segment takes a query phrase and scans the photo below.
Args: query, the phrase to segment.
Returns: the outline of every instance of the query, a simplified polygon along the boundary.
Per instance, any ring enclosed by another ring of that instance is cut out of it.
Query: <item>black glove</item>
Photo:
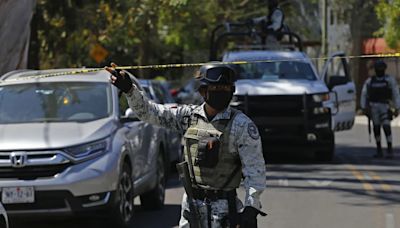
[[[370,113],[369,109],[362,109],[362,114],[368,117],[369,117]]]
[[[127,93],[131,90],[132,86],[132,81],[129,75],[123,71],[110,68],[108,68],[108,70],[111,74],[117,78],[112,84],[118,88],[122,91],[126,93]]]
[[[257,228],[257,215],[259,214],[263,216],[267,216],[266,215],[264,212],[260,211],[255,208],[250,206],[246,206],[241,214],[241,217],[240,228]]]

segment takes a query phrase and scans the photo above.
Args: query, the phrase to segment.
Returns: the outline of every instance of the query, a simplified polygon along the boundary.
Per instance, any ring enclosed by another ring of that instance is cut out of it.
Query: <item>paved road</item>
[[[283,155],[269,159],[267,166],[268,172],[267,183],[268,189],[262,197],[264,209],[269,215],[259,220],[259,227],[288,228],[296,228],[300,227],[309,228],[333,228],[340,227],[363,228],[367,227],[390,228],[400,227],[400,147],[399,142],[395,143],[396,158],[392,160],[379,160],[371,158],[374,151],[373,144],[369,143],[365,125],[359,124],[350,131],[336,134],[337,150],[334,162],[329,164],[320,164],[313,161],[312,157],[297,150],[295,155]],[[164,209],[156,212],[146,212],[137,207],[135,227],[173,227],[177,225],[179,218],[181,197],[183,190],[176,177],[170,180]],[[81,228],[94,227],[105,227],[103,221],[99,219],[95,220],[66,220],[56,219],[51,222],[42,220],[19,222],[14,221],[11,228],[18,227],[39,227],[43,228],[58,227],[62,228],[73,227]],[[394,132],[395,138],[399,139],[400,133],[400,128],[396,128]],[[239,195],[243,195],[243,190],[239,190]]]

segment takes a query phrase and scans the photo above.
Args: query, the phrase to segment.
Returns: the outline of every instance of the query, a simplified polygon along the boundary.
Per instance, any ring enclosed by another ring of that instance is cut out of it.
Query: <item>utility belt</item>
[[[233,190],[228,191],[218,190],[209,190],[197,188],[193,188],[193,196],[195,199],[202,200],[208,200],[213,202],[221,199],[225,199],[229,201],[231,199],[235,199],[237,194],[235,189]]]

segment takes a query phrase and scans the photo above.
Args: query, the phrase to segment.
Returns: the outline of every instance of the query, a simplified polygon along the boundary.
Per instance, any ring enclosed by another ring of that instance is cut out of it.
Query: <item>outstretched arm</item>
[[[179,131],[183,131],[185,126],[182,124],[184,117],[190,115],[192,108],[184,106],[179,108],[170,108],[163,105],[157,104],[148,99],[143,93],[143,92],[138,89],[137,80],[134,80],[135,84],[130,77],[127,72],[121,71],[116,69],[117,65],[112,62],[111,67],[104,68],[111,73],[110,79],[111,83],[125,93],[129,106],[141,120],[154,124]]]

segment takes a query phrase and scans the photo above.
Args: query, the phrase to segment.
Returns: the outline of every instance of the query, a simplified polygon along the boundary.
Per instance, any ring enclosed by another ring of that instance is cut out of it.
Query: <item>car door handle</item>
[[[354,92],[354,90],[352,89],[350,89],[348,90],[347,91],[348,94],[353,94]]]

